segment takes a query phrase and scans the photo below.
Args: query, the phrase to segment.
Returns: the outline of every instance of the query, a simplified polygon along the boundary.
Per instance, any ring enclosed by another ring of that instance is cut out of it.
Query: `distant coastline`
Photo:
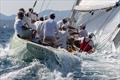
[[[41,16],[45,16],[49,15],[50,12],[54,12],[56,15],[56,21],[63,19],[65,17],[69,17],[70,15],[70,10],[59,11],[51,10],[46,10],[38,13],[40,17]],[[10,28],[13,28],[14,22],[14,21],[16,14],[10,15],[12,16],[7,16],[1,13],[0,14],[0,27],[7,26]]]

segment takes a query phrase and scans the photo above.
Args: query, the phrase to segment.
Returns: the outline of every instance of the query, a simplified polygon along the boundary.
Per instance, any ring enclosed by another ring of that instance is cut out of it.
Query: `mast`
[[[33,7],[33,10],[36,5],[38,1],[39,0],[36,0],[34,3],[32,9]]]
[[[73,5],[71,17],[71,25],[74,25],[75,21],[76,21],[74,16],[76,16],[74,15],[78,12],[73,8],[78,5],[79,5],[79,4],[81,0],[76,0],[75,4]]]

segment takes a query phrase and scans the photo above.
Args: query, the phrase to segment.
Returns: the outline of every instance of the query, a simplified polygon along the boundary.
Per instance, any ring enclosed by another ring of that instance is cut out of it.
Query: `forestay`
[[[76,10],[83,11],[87,11],[96,10],[108,8],[114,6],[116,3],[117,2],[120,0],[81,0],[81,1],[78,6],[77,4],[74,8]]]

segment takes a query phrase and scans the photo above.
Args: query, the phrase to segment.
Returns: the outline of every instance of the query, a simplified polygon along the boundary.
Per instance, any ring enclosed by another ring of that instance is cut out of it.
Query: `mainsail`
[[[98,33],[95,33],[98,37],[100,41],[97,42],[102,43],[103,47],[105,45],[114,33],[118,24],[119,24],[120,16],[119,18],[120,10],[120,0],[77,0],[80,2],[76,4],[78,5],[75,5],[73,9],[74,13],[71,18],[72,18],[73,22],[73,24],[72,22],[73,26],[79,27],[80,25],[85,24],[87,25],[87,30],[90,32],[96,31]],[[117,36],[117,40],[119,39],[120,41],[120,37]],[[111,8],[110,10],[106,10],[110,8]],[[102,34],[106,34],[106,36],[105,36]],[[104,40],[104,44],[103,42]],[[91,13],[92,12],[94,13]]]
[[[117,2],[119,1],[117,0],[82,0],[79,4],[74,7],[75,10],[84,11],[88,11],[95,10],[104,9],[114,6],[116,3]]]

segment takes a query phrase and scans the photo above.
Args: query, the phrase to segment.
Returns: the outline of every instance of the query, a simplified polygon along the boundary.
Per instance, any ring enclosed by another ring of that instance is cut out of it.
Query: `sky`
[[[0,0],[0,13],[7,15],[12,15],[17,13],[19,8],[25,8],[23,9],[28,10],[29,7],[30,9],[33,5],[35,1],[36,0]],[[60,10],[71,10],[73,5],[75,1],[76,0],[38,0],[38,2],[34,10],[37,12],[39,12],[47,9]],[[41,6],[43,2],[44,1],[45,1],[43,7],[42,5],[42,9],[41,10]]]

